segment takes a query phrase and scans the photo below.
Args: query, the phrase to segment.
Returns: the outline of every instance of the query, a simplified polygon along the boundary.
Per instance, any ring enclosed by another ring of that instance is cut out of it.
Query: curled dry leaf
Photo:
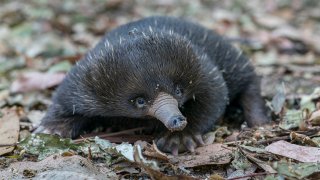
[[[317,142],[314,141],[309,137],[303,134],[299,134],[294,132],[291,132],[290,135],[290,139],[295,142],[299,142],[299,143],[308,145],[314,147],[318,147],[318,146]]]
[[[26,92],[36,90],[42,90],[56,86],[61,83],[65,76],[65,73],[49,73],[31,72],[27,72],[29,73],[22,74],[18,79],[13,82],[10,88],[11,93]]]
[[[15,107],[11,108],[6,108],[0,111],[3,116],[0,119],[0,144],[14,144],[18,141],[19,133],[19,117],[17,111]],[[0,147],[0,155],[2,155],[12,151],[15,148],[10,146],[9,146],[7,147]]]
[[[308,120],[308,122],[309,122],[314,126],[319,126],[320,124],[320,110],[315,111],[313,112]]]
[[[144,155],[155,158],[160,159],[164,161],[168,161],[168,156],[164,153],[159,150],[154,141],[153,144],[148,146],[145,146],[144,151],[144,153],[143,151]]]

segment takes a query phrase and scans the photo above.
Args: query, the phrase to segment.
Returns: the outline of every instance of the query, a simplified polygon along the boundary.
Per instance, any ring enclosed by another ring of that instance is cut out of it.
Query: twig
[[[89,136],[84,137],[77,139],[73,140],[74,143],[75,141],[75,143],[84,141],[86,139],[90,138],[94,138],[96,136],[100,137],[98,138],[103,138],[115,136],[124,134],[133,132],[136,131],[143,130],[147,127],[141,127],[137,128],[129,129],[117,132],[104,134],[99,135],[95,135],[93,136],[89,134]]]
[[[222,144],[226,145],[230,145],[244,142],[244,140],[240,140],[236,141],[232,141],[224,143]]]
[[[265,140],[261,140],[256,143],[256,145],[268,144],[274,142],[275,141],[286,140],[290,140],[290,136],[289,135],[285,136],[277,137]]]
[[[101,138],[115,136],[123,134],[130,133],[136,131],[140,131],[146,129],[146,127],[138,127],[140,128],[135,128],[121,131],[112,133],[110,133],[99,136]]]
[[[265,140],[261,140],[256,143],[257,145],[266,144],[276,141],[283,140],[290,140],[290,135],[285,135],[287,136],[282,136],[269,139]],[[306,131],[300,132],[302,131],[297,132],[296,130],[297,133],[302,134],[307,136],[311,136],[319,132],[320,130],[320,128],[315,128],[308,131]]]
[[[230,150],[232,151],[233,149],[226,146],[220,146],[225,149]]]

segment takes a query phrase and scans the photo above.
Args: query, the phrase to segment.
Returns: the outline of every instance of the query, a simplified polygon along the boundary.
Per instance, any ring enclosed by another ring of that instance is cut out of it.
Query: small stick
[[[96,136],[98,136],[100,138],[110,137],[119,135],[129,133],[136,131],[142,130],[146,128],[147,127],[139,127],[137,128],[129,129],[117,132],[104,134],[100,135],[89,136],[82,138],[84,137],[77,139],[73,140],[73,142],[78,143],[76,142],[81,142],[88,138],[92,138]]]
[[[290,140],[290,135],[289,135],[292,131],[290,131],[289,130],[288,135],[277,137],[272,138],[265,140],[261,140],[256,143],[258,145],[271,143],[275,141],[284,140]],[[316,129],[312,129],[308,131],[294,131],[295,132],[299,134],[302,134],[308,136],[313,136],[319,132],[320,130],[320,128],[314,128]],[[236,144],[244,142],[246,140],[236,140],[238,141],[234,141],[223,143],[226,145]]]
[[[269,139],[265,140],[261,140],[256,143],[258,145],[263,144],[267,144],[275,141],[284,140],[290,140],[290,135],[285,135],[287,136],[282,136]],[[320,129],[318,128],[314,128],[316,129],[312,129],[308,131],[302,131],[304,132],[299,131],[298,133],[296,130],[297,133],[302,134],[307,136],[311,136],[319,132]]]
[[[267,144],[271,143],[275,141],[286,140],[290,140],[290,136],[288,135],[289,136],[285,136],[277,137],[265,140],[261,140],[256,143],[256,145]]]
[[[123,134],[130,133],[136,131],[144,130],[146,127],[138,127],[140,128],[135,128],[121,131],[112,133],[104,134],[98,137],[101,137],[99,138],[108,137],[115,136]]]

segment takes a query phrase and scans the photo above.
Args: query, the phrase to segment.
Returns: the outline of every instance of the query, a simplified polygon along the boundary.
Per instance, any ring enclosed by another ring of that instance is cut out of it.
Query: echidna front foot
[[[174,132],[169,132],[164,133],[164,135],[156,140],[156,144],[158,148],[162,151],[170,153],[176,156],[177,156],[179,152],[186,152],[184,151],[194,152],[194,151],[197,147],[205,145],[205,144],[202,138],[202,134],[199,132],[194,132],[192,131],[187,128],[182,131]]]

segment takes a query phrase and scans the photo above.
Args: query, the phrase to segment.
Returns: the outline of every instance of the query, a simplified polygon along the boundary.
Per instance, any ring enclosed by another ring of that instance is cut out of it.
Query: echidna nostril
[[[181,116],[174,116],[173,118],[172,116],[172,121],[171,121],[173,126],[176,127],[181,126],[186,119],[185,117]]]
[[[174,126],[176,126],[179,121],[178,119],[174,119],[173,122]]]

